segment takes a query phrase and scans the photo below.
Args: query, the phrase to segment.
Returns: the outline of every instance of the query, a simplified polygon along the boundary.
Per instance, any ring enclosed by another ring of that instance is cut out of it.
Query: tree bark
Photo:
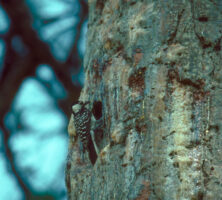
[[[95,139],[100,151],[94,167],[87,158],[83,164],[80,160],[79,146],[78,138],[70,143],[68,164],[70,164],[70,182],[68,190],[71,198],[80,200],[93,199],[97,200],[112,199],[120,200],[127,199],[156,199],[163,200],[181,199],[185,200],[216,199],[222,199],[222,153],[221,146],[222,138],[221,133],[222,105],[221,101],[222,89],[222,55],[221,50],[222,24],[217,21],[222,18],[222,11],[218,1],[198,0],[169,0],[165,1],[143,0],[138,1],[132,0],[89,0],[89,7],[88,42],[84,61],[85,73],[85,85],[81,93],[80,101],[91,101],[92,111],[97,120],[91,127],[95,134]]]

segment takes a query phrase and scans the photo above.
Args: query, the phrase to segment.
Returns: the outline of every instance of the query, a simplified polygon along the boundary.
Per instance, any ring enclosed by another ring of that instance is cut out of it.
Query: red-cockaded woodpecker
[[[80,148],[82,156],[82,158],[84,158],[83,155],[87,149],[88,153],[89,151],[89,157],[93,165],[95,163],[97,156],[97,155],[93,141],[90,133],[91,129],[91,121],[92,113],[90,108],[90,104],[89,102],[85,102],[79,101],[78,103],[72,106],[72,108],[74,119],[74,123],[76,134],[80,139],[81,145],[80,143]]]

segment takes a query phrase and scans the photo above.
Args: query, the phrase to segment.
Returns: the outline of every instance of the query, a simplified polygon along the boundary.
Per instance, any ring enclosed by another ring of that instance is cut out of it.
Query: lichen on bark
[[[85,84],[79,100],[90,100],[94,114],[100,116],[92,126],[100,153],[95,164],[91,164],[89,160],[84,163],[79,162],[78,141],[70,148],[72,165],[70,171],[70,199],[93,199],[97,200],[112,199],[163,199],[167,200],[178,199],[208,199],[222,199],[221,169],[222,165],[221,134],[222,105],[221,101],[222,89],[222,71],[221,38],[222,24],[217,22],[222,16],[219,1],[195,0],[188,0],[178,1],[174,0],[162,1],[142,0],[138,1],[130,0],[89,0],[89,20],[88,25],[87,48],[84,60],[85,76]]]

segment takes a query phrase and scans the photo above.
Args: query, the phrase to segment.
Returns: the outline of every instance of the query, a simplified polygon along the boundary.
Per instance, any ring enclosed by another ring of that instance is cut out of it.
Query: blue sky
[[[65,189],[64,178],[64,168],[68,145],[67,128],[67,118],[58,108],[55,100],[46,90],[39,80],[50,83],[57,98],[66,98],[66,94],[62,86],[56,78],[50,66],[42,65],[37,68],[35,77],[30,77],[24,80],[18,91],[11,108],[11,112],[6,115],[5,122],[8,128],[13,135],[10,140],[10,145],[16,158],[16,162],[22,170],[33,188],[38,191],[51,191],[57,193]],[[37,30],[40,37],[49,44],[52,52],[56,58],[62,61],[65,60],[71,47],[74,31],[73,27],[77,21],[73,13],[78,12],[78,4],[72,3],[76,1],[66,0],[26,0],[27,3],[32,10],[34,19],[33,28]],[[8,172],[5,160],[1,149],[2,141],[0,136],[0,172],[1,176],[0,181],[0,200],[18,200],[22,199],[22,194],[15,181],[14,177]],[[10,25],[10,21],[0,6],[0,33],[6,33]],[[42,25],[40,18],[57,17],[57,21],[48,25]],[[4,42],[0,39],[0,73],[1,71],[1,66],[4,56]],[[85,50],[85,37],[82,36],[79,47],[82,55]],[[17,119],[21,120],[23,129],[16,127]],[[87,25],[85,22],[82,34],[86,35]],[[80,77],[73,77],[79,79],[83,84],[83,71]]]

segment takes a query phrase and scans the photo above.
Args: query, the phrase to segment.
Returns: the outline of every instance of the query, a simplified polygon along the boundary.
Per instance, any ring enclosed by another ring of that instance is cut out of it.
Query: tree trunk
[[[100,151],[96,163],[92,165],[86,154],[84,162],[80,159],[79,143],[77,139],[70,141],[68,164],[68,178],[67,185],[71,199],[86,200],[121,200],[130,199],[171,200],[175,199],[200,200],[217,200],[222,199],[222,151],[221,147],[222,139],[221,133],[222,107],[222,55],[221,50],[222,24],[218,20],[222,19],[222,11],[218,1],[200,0],[169,0],[165,1],[147,0],[89,0],[89,7],[88,40],[84,63],[85,71],[85,84],[80,97],[80,101],[89,101],[96,120],[91,127],[95,134],[95,141]],[[69,129],[73,126],[72,117]]]

